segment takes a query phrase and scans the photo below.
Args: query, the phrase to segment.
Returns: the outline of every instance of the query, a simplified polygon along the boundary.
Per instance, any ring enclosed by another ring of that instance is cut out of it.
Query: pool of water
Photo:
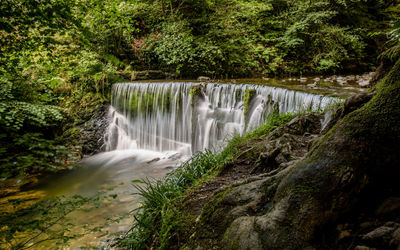
[[[139,206],[140,198],[132,180],[155,179],[160,179],[175,168],[184,159],[173,152],[160,153],[146,150],[116,150],[108,152],[100,153],[82,160],[81,167],[66,173],[46,177],[33,187],[8,197],[8,199],[24,198],[28,202],[49,199],[60,196],[71,197],[75,195],[86,197],[102,197],[95,205],[89,204],[77,210],[67,214],[69,221],[66,229],[63,225],[56,224],[50,229],[64,231],[64,235],[80,235],[64,244],[57,245],[57,240],[44,240],[47,236],[45,232],[26,245],[36,244],[31,249],[53,249],[59,247],[65,249],[77,249],[94,248],[107,246],[108,242],[112,236],[117,237],[127,231],[132,225],[133,220],[129,213]],[[31,237],[21,232],[17,237],[22,241]],[[44,241],[37,244],[40,240]]]

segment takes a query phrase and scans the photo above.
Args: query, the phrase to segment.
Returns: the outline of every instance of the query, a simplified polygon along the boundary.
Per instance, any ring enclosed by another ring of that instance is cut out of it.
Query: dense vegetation
[[[213,77],[229,77],[347,72],[372,70],[376,64],[376,57],[387,45],[387,32],[391,29],[400,12],[396,1],[367,0],[320,0],[316,1],[250,0],[141,0],[131,1],[111,0],[107,1],[83,0],[26,0],[22,1],[6,0],[0,3],[0,136],[1,140],[0,155],[1,177],[8,177],[29,172],[65,168],[71,161],[71,157],[80,157],[79,149],[72,150],[67,139],[72,128],[90,118],[92,111],[108,101],[111,84],[120,80],[134,70],[161,69],[171,77],[195,77],[199,75],[207,75]],[[398,53],[394,49],[388,56]]]

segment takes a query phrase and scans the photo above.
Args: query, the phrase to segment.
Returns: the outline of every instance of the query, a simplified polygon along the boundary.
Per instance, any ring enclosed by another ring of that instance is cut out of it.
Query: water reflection
[[[93,197],[100,194],[108,199],[101,198],[100,202],[100,206],[95,209],[86,209],[75,211],[69,214],[68,217],[73,222],[72,231],[81,233],[83,236],[69,242],[68,248],[74,249],[84,247],[96,247],[105,243],[103,242],[112,234],[128,230],[132,224],[132,217],[128,216],[129,212],[138,207],[140,196],[136,194],[137,191],[132,184],[132,180],[151,178],[157,179],[162,177],[175,168],[177,164],[183,160],[174,152],[166,152],[162,153],[145,150],[117,150],[113,151],[100,153],[85,159],[82,162],[82,167],[62,175],[50,177],[43,181],[43,185],[38,186],[37,190],[46,193],[47,198],[63,195],[67,196],[78,195]],[[53,246],[49,242],[45,242],[37,248],[45,249]],[[91,228],[101,227],[102,231],[91,232]],[[117,220],[111,223],[110,220]]]

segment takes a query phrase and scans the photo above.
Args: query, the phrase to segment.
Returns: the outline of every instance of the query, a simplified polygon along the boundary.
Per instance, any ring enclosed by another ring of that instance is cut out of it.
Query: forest
[[[377,68],[377,56],[390,46],[389,38],[397,39],[399,7],[396,1],[346,1],[342,0],[306,1],[202,1],[66,1],[62,0],[42,1],[19,1],[5,0],[1,5],[1,107],[1,139],[1,164],[3,178],[31,172],[62,168],[69,163],[68,158],[76,156],[80,152],[73,152],[62,136],[70,128],[84,120],[86,115],[108,100],[112,83],[124,80],[124,72],[153,69],[162,70],[172,78],[195,78],[201,75],[222,78],[232,78],[262,75],[272,76],[318,74],[329,74],[341,72],[362,72]]]
[[[369,127],[358,133],[346,132],[346,126],[358,119],[379,116],[376,105],[386,105],[383,100],[387,97],[396,106],[400,79],[398,73],[400,54],[400,4],[397,0],[128,0],[1,0],[0,7],[0,164],[1,197],[6,197],[15,181],[23,183],[33,176],[37,178],[77,168],[82,157],[102,151],[100,142],[82,138],[82,129],[92,119],[105,113],[112,100],[113,84],[132,81],[136,72],[160,72],[163,80],[178,81],[189,80],[204,76],[214,81],[242,78],[284,78],[358,74],[375,71],[376,75],[389,73],[390,77],[384,78],[395,97],[389,97],[385,87],[371,87],[371,93],[378,93],[368,104],[371,109],[370,117],[360,111],[358,116],[348,117],[345,103],[337,126],[317,143],[321,147],[312,154],[319,160],[329,156],[324,150],[329,147],[326,137],[332,136],[332,145],[345,145],[341,132],[349,136],[370,138],[365,131],[371,128],[371,134],[379,136],[382,131],[371,122],[359,123]],[[182,173],[183,166],[163,183],[138,180],[140,192],[149,202],[135,220],[145,226],[132,231],[119,243],[122,248],[135,249],[156,248],[161,249],[199,246],[203,243],[211,248],[219,246],[214,239],[227,241],[228,234],[239,241],[228,246],[233,249],[245,248],[247,243],[240,238],[240,226],[236,227],[230,219],[220,223],[231,230],[207,235],[203,239],[197,235],[213,224],[212,219],[217,215],[203,209],[201,227],[188,229],[187,223],[194,220],[184,207],[193,200],[184,200],[186,187],[209,181],[232,165],[239,165],[237,155],[248,141],[263,138],[273,130],[295,118],[293,114],[274,116],[264,126],[243,137],[235,137],[219,155],[205,150],[183,164],[194,176]],[[287,229],[273,240],[265,239],[253,249],[270,246],[296,248],[314,242],[314,246],[325,247],[338,242],[331,239],[317,241],[298,226],[299,234],[286,239],[303,238],[299,245],[285,245],[284,237]],[[399,138],[398,107],[387,104],[387,112],[393,114],[393,119],[387,122],[387,131],[392,131],[394,138]],[[216,195],[204,208],[226,213],[227,206],[218,210],[222,197],[235,189],[231,187]],[[326,224],[332,223],[336,217],[330,217],[310,201],[310,211],[326,216]],[[298,184],[293,178],[285,182],[288,188],[280,193],[281,197]],[[163,196],[157,201],[154,192],[159,188],[159,192],[171,192],[171,197]],[[1,231],[0,243],[6,242],[13,233]],[[347,159],[346,149],[338,150],[332,146],[332,152]],[[387,157],[388,166],[398,163],[398,159]],[[252,96],[251,90],[243,93],[244,102]],[[388,144],[398,149],[398,142],[391,140]],[[337,163],[332,160],[331,164],[345,166],[352,163]],[[380,140],[372,138],[380,151]],[[2,212],[2,224],[9,217]],[[340,202],[337,209],[347,210]],[[355,167],[355,177],[362,171]],[[288,203],[291,209],[300,204]],[[310,218],[305,215],[299,225]],[[179,222],[171,218],[182,216]],[[193,237],[186,232],[199,233]],[[181,178],[186,179],[181,183],[175,184]],[[170,190],[171,182],[177,186]],[[257,167],[251,174],[259,172]],[[305,180],[307,173],[301,173]],[[317,162],[310,159],[309,164]]]

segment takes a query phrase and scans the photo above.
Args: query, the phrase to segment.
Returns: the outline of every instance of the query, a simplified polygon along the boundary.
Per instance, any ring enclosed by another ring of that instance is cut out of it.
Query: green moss
[[[200,216],[200,220],[195,229],[196,235],[195,239],[190,239],[195,242],[202,238],[210,238],[218,240],[214,243],[218,243],[222,238],[228,226],[231,222],[231,220],[227,219],[226,213],[230,210],[231,206],[224,203],[225,196],[232,190],[232,187],[228,187],[214,196],[214,197],[203,206]],[[213,246],[208,246],[211,248]]]
[[[133,116],[137,114],[138,110],[139,103],[139,99],[136,93],[132,93],[131,98],[129,102],[129,107],[128,107],[130,112]]]
[[[195,104],[197,100],[196,98],[202,98],[203,96],[202,90],[204,86],[200,84],[198,85],[194,85],[190,87],[190,91],[189,93],[191,100],[192,105],[194,105]]]
[[[242,96],[242,89],[238,88],[240,89],[236,89],[235,94],[235,96],[236,100],[240,100]]]
[[[221,238],[225,239],[223,240],[224,248],[229,249],[240,249],[240,243],[238,239],[234,240],[230,239],[229,239],[229,237],[230,233],[232,230],[233,225],[231,224],[225,232],[223,237]],[[224,240],[226,239],[228,239],[230,240]]]
[[[247,89],[244,91],[243,100],[244,106],[244,110],[245,126],[247,126],[249,117],[249,110],[251,103],[253,99],[256,95],[256,90],[252,89]]]
[[[80,139],[81,131],[78,127],[72,127],[64,132],[62,137],[65,141],[66,144],[74,145],[78,144],[78,140]]]

